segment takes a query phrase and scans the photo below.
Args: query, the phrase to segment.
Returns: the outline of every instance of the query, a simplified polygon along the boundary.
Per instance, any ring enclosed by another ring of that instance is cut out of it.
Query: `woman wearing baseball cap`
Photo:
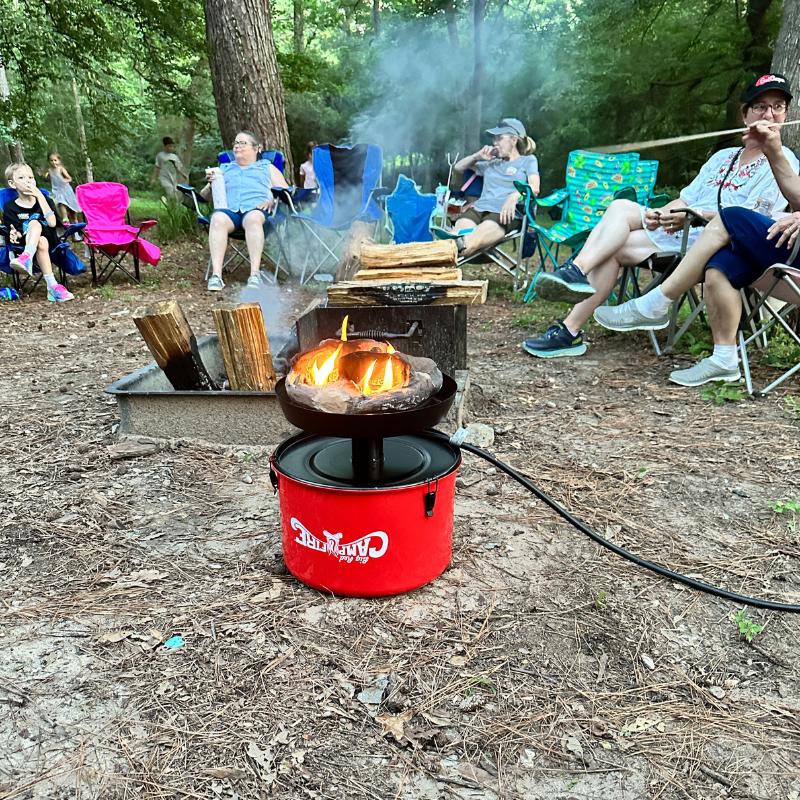
[[[532,188],[534,195],[538,195],[540,183],[537,158],[533,155],[535,143],[527,134],[522,122],[515,118],[504,118],[498,125],[485,131],[493,137],[493,146],[488,145],[458,161],[453,167],[460,172],[470,168],[483,178],[483,189],[479,200],[467,211],[456,219],[454,227],[456,232],[471,230],[458,237],[457,242],[460,257],[468,257],[501,241],[508,232],[520,227],[522,221],[515,218],[516,204],[520,194],[514,186],[514,181],[528,182]]]
[[[598,308],[593,315],[601,325],[612,330],[650,330],[666,327],[671,303],[697,283],[702,281],[714,345],[713,354],[689,368],[673,371],[668,378],[673,382],[685,386],[698,386],[711,381],[738,381],[741,376],[737,359],[736,336],[741,313],[739,290],[755,282],[766,269],[776,263],[789,263],[793,248],[800,232],[800,212],[782,214],[776,210],[772,216],[742,206],[722,207],[719,213],[705,228],[672,274],[661,285],[640,298],[616,307]],[[779,188],[794,208],[800,208],[800,179],[797,159],[781,144],[779,123],[785,119],[786,113],[780,114],[776,110],[787,106],[792,97],[784,75],[769,74],[759,78],[745,90],[744,99],[751,109],[761,109],[760,118],[751,124],[743,139],[746,148],[758,148],[768,161]]]
[[[660,209],[647,209],[630,200],[616,200],[612,202],[578,254],[570,258],[555,272],[541,274],[537,282],[537,295],[546,299],[567,301],[576,303],[562,321],[552,324],[545,333],[525,340],[522,345],[525,352],[538,357],[577,356],[587,352],[581,329],[593,313],[602,325],[612,312],[609,308],[599,309],[613,290],[621,267],[640,264],[656,252],[680,252],[685,214],[677,213],[677,209],[689,207],[709,221],[717,218],[720,207],[740,207],[760,210],[765,216],[785,208],[787,200],[781,193],[760,142],[745,138],[744,147],[725,148],[712,155],[692,182],[682,190],[679,197]],[[759,77],[746,88],[742,97],[742,114],[745,125],[786,121],[792,95],[784,75],[770,74]],[[784,148],[786,158],[796,173],[799,163],[790,149]],[[702,228],[689,228],[689,245],[697,239]],[[668,326],[660,319],[646,329],[656,330]]]

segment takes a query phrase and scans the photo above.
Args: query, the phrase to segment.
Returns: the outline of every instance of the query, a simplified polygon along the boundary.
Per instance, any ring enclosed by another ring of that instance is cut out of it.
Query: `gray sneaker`
[[[209,279],[207,285],[207,290],[210,292],[217,292],[222,291],[225,285],[220,276],[212,275]]]
[[[600,306],[593,312],[594,319],[602,326],[610,330],[619,331],[648,330],[659,330],[665,328],[669,325],[669,313],[656,319],[652,319],[645,316],[637,309],[634,301],[630,300],[623,304],[615,306]]]
[[[670,381],[682,386],[693,387],[716,381],[734,382],[741,379],[741,374],[737,365],[733,370],[721,366],[710,357],[702,360],[691,368],[673,371],[669,377]]]

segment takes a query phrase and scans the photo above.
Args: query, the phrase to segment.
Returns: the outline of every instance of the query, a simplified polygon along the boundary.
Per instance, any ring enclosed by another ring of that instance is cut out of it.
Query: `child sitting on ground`
[[[65,302],[73,299],[73,295],[54,279],[49,250],[57,244],[56,229],[56,215],[41,191],[37,188],[33,171],[26,163],[12,163],[4,170],[8,185],[17,191],[18,197],[5,204],[3,211],[3,220],[9,231],[9,244],[24,244],[24,251],[10,260],[10,266],[18,272],[32,276],[34,257],[45,280],[48,291],[48,299],[52,302]]]

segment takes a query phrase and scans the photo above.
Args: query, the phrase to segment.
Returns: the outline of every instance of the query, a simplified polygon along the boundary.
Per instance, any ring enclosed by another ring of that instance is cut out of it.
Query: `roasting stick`
[[[611,154],[642,150],[708,138],[712,138],[746,132],[751,126],[741,128],[674,137],[661,139],[630,143],[588,148],[588,151]],[[770,123],[771,126],[785,127],[800,124],[800,119],[783,123]]]

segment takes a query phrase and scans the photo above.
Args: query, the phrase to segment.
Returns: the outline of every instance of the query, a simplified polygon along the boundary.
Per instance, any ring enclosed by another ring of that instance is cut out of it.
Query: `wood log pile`
[[[457,266],[458,255],[455,240],[449,240],[391,245],[362,242],[357,253],[357,268],[351,268],[347,277],[340,275],[340,281],[328,287],[327,293],[330,304],[336,306],[434,304],[465,305],[481,304],[486,301],[488,282],[464,280],[462,272]]]

